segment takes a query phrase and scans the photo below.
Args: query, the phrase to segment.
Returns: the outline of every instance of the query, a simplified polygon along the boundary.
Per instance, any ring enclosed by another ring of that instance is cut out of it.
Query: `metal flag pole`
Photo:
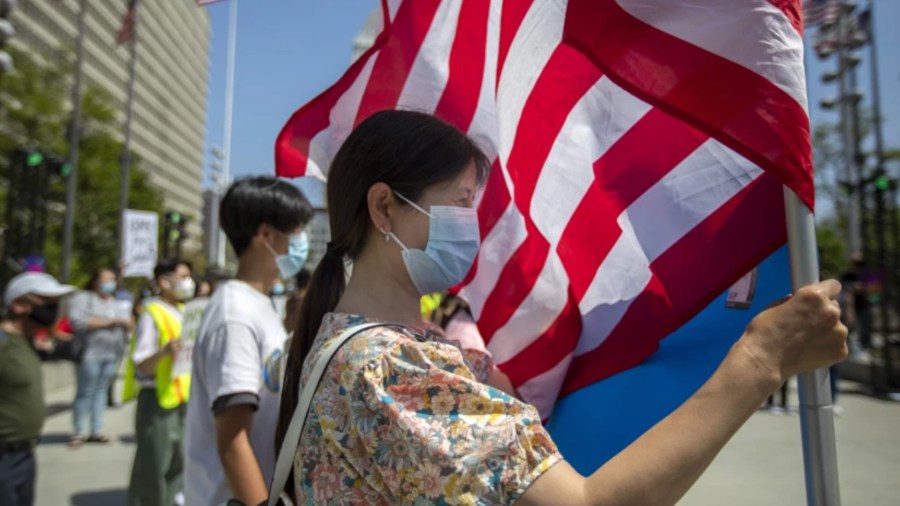
[[[76,50],[75,73],[71,100],[72,104],[72,115],[69,127],[69,144],[68,161],[71,171],[68,177],[66,188],[66,208],[64,218],[62,255],[60,270],[60,279],[65,282],[70,281],[70,268],[74,228],[74,218],[77,188],[79,147],[81,131],[82,86],[83,78],[84,44],[86,26],[87,0],[80,0],[77,24],[78,32],[76,43]]]
[[[841,506],[835,440],[833,402],[830,386],[830,373],[828,369],[821,369],[798,375],[799,408],[807,506]],[[819,281],[819,264],[814,213],[794,192],[785,186],[784,197],[792,286],[794,292]],[[804,71],[808,74],[807,54],[804,50]]]
[[[237,27],[237,8],[238,0],[231,0],[229,14],[229,25],[226,86],[226,96],[224,126],[224,132],[222,174],[222,184],[217,191],[223,192],[231,180],[231,173],[230,169],[231,155],[234,88],[235,62]],[[225,268],[225,242],[224,233],[219,231],[219,240],[217,241],[218,255],[217,266]]]
[[[832,399],[828,369],[820,369],[815,371],[798,375],[798,390],[807,502],[808,506],[840,506],[840,500]],[[794,192],[785,187],[785,204],[792,285],[795,293],[799,288],[819,282],[817,247],[814,216],[812,212]]]
[[[124,135],[124,148],[120,159],[121,167],[121,177],[119,203],[119,221],[118,250],[123,254],[122,258],[124,261],[124,238],[126,233],[125,226],[125,216],[128,205],[131,155],[130,146],[132,126],[136,60],[136,53],[138,34],[138,28],[140,17],[139,10],[139,1],[135,0],[134,8],[134,18],[132,26],[132,35],[129,44],[130,57],[126,104],[126,113]]]

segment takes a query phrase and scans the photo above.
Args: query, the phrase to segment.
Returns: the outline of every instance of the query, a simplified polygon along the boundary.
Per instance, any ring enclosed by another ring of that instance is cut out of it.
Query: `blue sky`
[[[275,136],[293,111],[334,82],[349,65],[353,40],[367,17],[378,4],[377,0],[331,0],[327,1],[295,0],[242,0],[239,4],[231,175],[273,174],[273,153]],[[900,0],[874,0],[876,13],[875,26],[879,47],[879,65],[886,145],[900,146],[900,59],[895,51],[900,47]],[[229,2],[209,6],[212,24],[212,42],[207,126],[207,147],[223,144],[223,127]],[[835,121],[836,115],[819,109],[818,100],[836,94],[836,85],[822,85],[818,76],[835,66],[834,58],[823,62],[811,54],[807,57],[811,122]],[[868,49],[863,49],[864,62],[859,68],[859,83],[866,96],[864,103],[870,103]],[[315,204],[321,205],[318,184],[302,184]]]

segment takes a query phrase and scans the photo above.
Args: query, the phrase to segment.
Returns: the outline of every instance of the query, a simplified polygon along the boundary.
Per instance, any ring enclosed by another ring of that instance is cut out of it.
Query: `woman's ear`
[[[391,232],[391,217],[393,210],[394,201],[393,192],[388,185],[382,182],[378,182],[371,186],[367,194],[367,206],[370,219],[377,230],[383,233]]]

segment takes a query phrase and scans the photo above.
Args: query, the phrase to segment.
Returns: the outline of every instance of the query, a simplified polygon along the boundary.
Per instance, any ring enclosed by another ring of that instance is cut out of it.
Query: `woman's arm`
[[[835,300],[841,286],[833,280],[799,290],[795,297],[783,305],[764,312],[753,320],[742,338],[733,347],[719,368],[703,387],[679,408],[586,479],[565,463],[556,465],[539,478],[518,501],[518,505],[671,505],[676,503],[696,481],[726,443],[775,389],[794,374],[830,365],[846,356],[846,329],[839,321],[839,310]]]
[[[89,309],[91,297],[94,295],[90,292],[82,292],[72,302],[69,312],[69,319],[74,329],[79,332],[84,332],[117,326],[126,326],[130,324],[130,319],[98,317],[91,315]]]

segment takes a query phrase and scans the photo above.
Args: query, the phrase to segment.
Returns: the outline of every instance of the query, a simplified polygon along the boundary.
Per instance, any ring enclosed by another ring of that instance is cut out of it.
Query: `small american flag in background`
[[[804,0],[803,9],[804,25],[809,28],[824,24],[830,24],[836,21],[841,7],[842,0]]]
[[[116,38],[117,44],[122,45],[132,40],[134,36],[134,28],[137,14],[138,0],[129,0],[127,9],[124,15]]]
[[[297,111],[283,129],[276,143],[277,175],[326,177],[330,160],[353,127],[376,111],[395,108],[430,111],[466,132],[483,146],[495,165],[478,207],[483,242],[479,257],[461,288],[496,361],[524,398],[548,417],[558,397],[641,363],[657,350],[660,342],[786,241],[782,184],[790,187],[812,208],[813,191],[806,89],[802,64],[801,0],[382,0],[384,29],[373,45],[336,84]]]

